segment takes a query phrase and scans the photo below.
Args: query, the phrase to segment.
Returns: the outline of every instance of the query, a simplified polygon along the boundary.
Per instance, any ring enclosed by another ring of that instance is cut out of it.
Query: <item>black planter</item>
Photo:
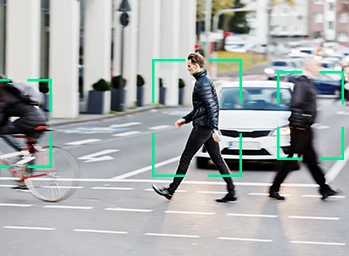
[[[160,87],[159,90],[159,103],[165,105],[166,103],[166,89],[168,88],[164,87]]]
[[[184,88],[179,88],[179,98],[178,103],[179,105],[183,105],[184,103]]]
[[[92,114],[105,114],[106,110],[106,106],[108,99],[105,94],[110,92],[99,91],[91,90],[88,94],[88,102],[87,113]]]
[[[124,89],[118,89],[112,88],[111,91],[111,110],[116,111],[124,111],[125,109],[125,100],[126,90]]]
[[[144,87],[140,86],[138,86],[137,89],[137,102],[138,106],[144,106]]]

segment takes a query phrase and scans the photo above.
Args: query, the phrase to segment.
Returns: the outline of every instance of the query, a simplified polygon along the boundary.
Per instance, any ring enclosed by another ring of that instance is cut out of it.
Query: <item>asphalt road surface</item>
[[[318,188],[305,168],[291,173],[282,188],[281,193],[286,196],[286,201],[269,200],[266,193],[275,174],[271,165],[243,165],[243,177],[234,179],[240,201],[230,204],[218,204],[214,199],[225,195],[225,183],[219,178],[209,178],[208,173],[216,173],[215,169],[197,169],[193,160],[187,176],[172,200],[168,201],[152,191],[151,184],[168,185],[170,178],[152,178],[152,146],[156,153],[156,174],[173,174],[192,125],[187,125],[180,129],[175,129],[174,122],[190,109],[163,109],[102,121],[56,127],[52,133],[53,144],[68,149],[78,160],[83,173],[77,192],[65,201],[52,204],[41,202],[28,193],[10,191],[7,170],[1,169],[0,190],[0,255],[8,256],[27,255],[73,256],[116,255],[214,255],[257,256],[290,255],[298,256],[315,255],[345,256],[349,251],[349,207],[348,198],[349,168],[347,164],[349,139],[349,109],[331,105],[331,99],[321,99],[318,104],[319,116],[314,128],[316,135],[315,143],[320,157],[340,157],[341,160],[321,161],[328,180],[332,181],[331,186],[342,189],[343,193],[327,201],[320,200]],[[1,149],[5,154],[12,151],[1,141]],[[344,127],[344,145],[342,146],[341,127]],[[236,173],[239,167],[231,165],[232,172]],[[152,143],[152,134],[155,134],[155,144]],[[43,145],[47,139],[47,134],[42,140]]]

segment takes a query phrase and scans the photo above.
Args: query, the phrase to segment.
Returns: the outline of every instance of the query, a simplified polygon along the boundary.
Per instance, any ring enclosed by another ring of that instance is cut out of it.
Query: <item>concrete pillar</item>
[[[180,40],[178,41],[179,51],[179,56],[186,59],[190,52],[194,52],[194,46],[196,39],[196,24],[195,20],[196,14],[196,0],[180,0],[180,6],[181,12],[179,35]],[[178,71],[179,77],[183,79],[186,85],[185,87],[184,104],[192,104],[192,91],[194,78],[188,73],[186,63],[179,63]]]
[[[166,0],[161,0],[161,37],[160,54],[161,58],[183,58],[186,56],[180,56],[178,43],[182,40],[187,40],[187,38],[179,38],[180,18],[180,14],[179,10],[180,6],[180,1]],[[160,75],[163,79],[164,87],[168,88],[167,89],[166,96],[166,105],[178,105],[178,63],[160,63]],[[180,63],[183,64],[185,68],[185,63]]]
[[[145,81],[144,90],[144,104],[152,104],[152,58],[160,58],[160,13],[161,9],[160,6],[161,0],[140,0],[140,11],[139,16],[140,20],[139,41],[140,43],[138,47],[139,57],[138,67],[139,71],[138,73],[143,76]],[[157,103],[159,99],[159,88],[158,84],[159,72],[159,63],[155,67],[155,76],[156,74],[155,83],[155,103]]]
[[[76,118],[79,113],[78,78],[79,37],[80,31],[80,1],[64,0],[50,0],[50,55],[49,68],[50,77],[53,81],[52,90],[53,97],[52,108],[52,118]]]
[[[112,80],[111,79],[111,24],[112,0],[86,0],[84,34],[84,92],[85,98],[87,98],[89,90],[92,90],[92,84],[102,78],[108,81]]]
[[[28,78],[39,78],[40,72],[40,0],[22,1],[24,0],[9,0],[7,3],[6,26],[6,75],[13,80],[18,81],[26,82]]]
[[[138,61],[137,55],[138,43],[138,0],[128,0],[132,12],[128,12],[129,18],[129,24],[124,29],[124,55],[123,72],[123,76],[126,80],[126,93],[125,106],[126,108],[133,107],[136,100],[136,84]],[[115,15],[114,24],[115,29],[114,42],[114,56],[113,71],[114,75],[120,75],[121,45],[121,27],[120,20],[121,12],[118,12],[118,10],[122,1],[120,0],[115,0],[115,10],[114,17]]]

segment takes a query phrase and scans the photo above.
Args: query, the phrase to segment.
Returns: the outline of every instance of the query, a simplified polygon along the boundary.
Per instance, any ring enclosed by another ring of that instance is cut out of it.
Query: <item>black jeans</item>
[[[330,189],[326,183],[323,171],[320,167],[314,147],[313,142],[313,132],[311,128],[304,131],[302,131],[292,128],[291,131],[291,152],[288,157],[292,157],[296,153],[299,155],[303,155],[303,163],[307,166],[310,171],[312,176],[317,183],[320,187],[320,191],[321,193]],[[297,161],[295,160],[285,160],[282,167],[279,172],[278,172],[270,189],[270,192],[278,192],[281,184],[285,179],[291,170],[292,165],[291,161]]]
[[[230,174],[229,170],[227,165],[223,159],[220,153],[219,143],[215,142],[212,137],[212,132],[210,129],[198,127],[194,126],[188,139],[187,143],[183,152],[181,156],[178,168],[176,174],[186,174],[190,163],[193,157],[201,147],[203,145],[204,145],[213,162],[217,167],[221,174]],[[169,186],[169,190],[172,194],[177,189],[184,177],[175,177],[173,181]],[[229,177],[225,177],[223,178],[227,185],[227,189],[229,193],[235,193],[235,190],[232,179]]]
[[[0,134],[8,145],[9,145],[17,151],[21,151],[23,148],[21,144],[14,138],[10,135],[7,134],[23,134],[23,132],[13,123],[9,121],[4,125],[5,126],[0,127]]]

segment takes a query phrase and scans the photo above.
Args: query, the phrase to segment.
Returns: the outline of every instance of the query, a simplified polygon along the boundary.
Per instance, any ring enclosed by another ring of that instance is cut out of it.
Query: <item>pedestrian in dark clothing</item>
[[[193,123],[193,127],[184,150],[181,156],[178,168],[176,174],[180,174],[185,175],[192,159],[199,149],[204,145],[212,160],[222,175],[227,175],[230,173],[227,165],[221,156],[219,144],[220,138],[218,134],[218,128],[219,108],[218,99],[215,88],[212,82],[207,76],[207,72],[204,68],[205,60],[203,56],[197,53],[191,53],[188,57],[188,71],[195,77],[196,81],[192,94],[193,110],[188,114],[182,118],[176,121],[175,125],[178,129],[183,125],[191,122]],[[153,184],[154,191],[170,200],[183,179],[183,177],[175,177],[169,187],[159,188]],[[235,189],[231,177],[225,177],[223,178],[227,185],[228,194],[221,199],[216,199],[217,202],[223,202],[236,201]]]
[[[289,124],[291,132],[290,137],[291,151],[288,157],[293,157],[293,155],[303,156],[303,163],[307,166],[310,171],[312,176],[320,187],[319,192],[322,196],[323,200],[338,193],[332,189],[326,183],[323,171],[319,165],[318,158],[313,143],[313,131],[311,127],[315,120],[317,114],[316,99],[316,91],[312,83],[308,77],[314,76],[318,73],[320,66],[318,62],[314,60],[307,60],[305,63],[304,69],[308,76],[302,75],[296,79],[290,104],[291,114],[289,118]],[[269,197],[279,200],[284,200],[285,198],[279,194],[280,185],[281,185],[291,170],[292,162],[297,160],[285,160],[281,169],[277,174],[269,191]]]

